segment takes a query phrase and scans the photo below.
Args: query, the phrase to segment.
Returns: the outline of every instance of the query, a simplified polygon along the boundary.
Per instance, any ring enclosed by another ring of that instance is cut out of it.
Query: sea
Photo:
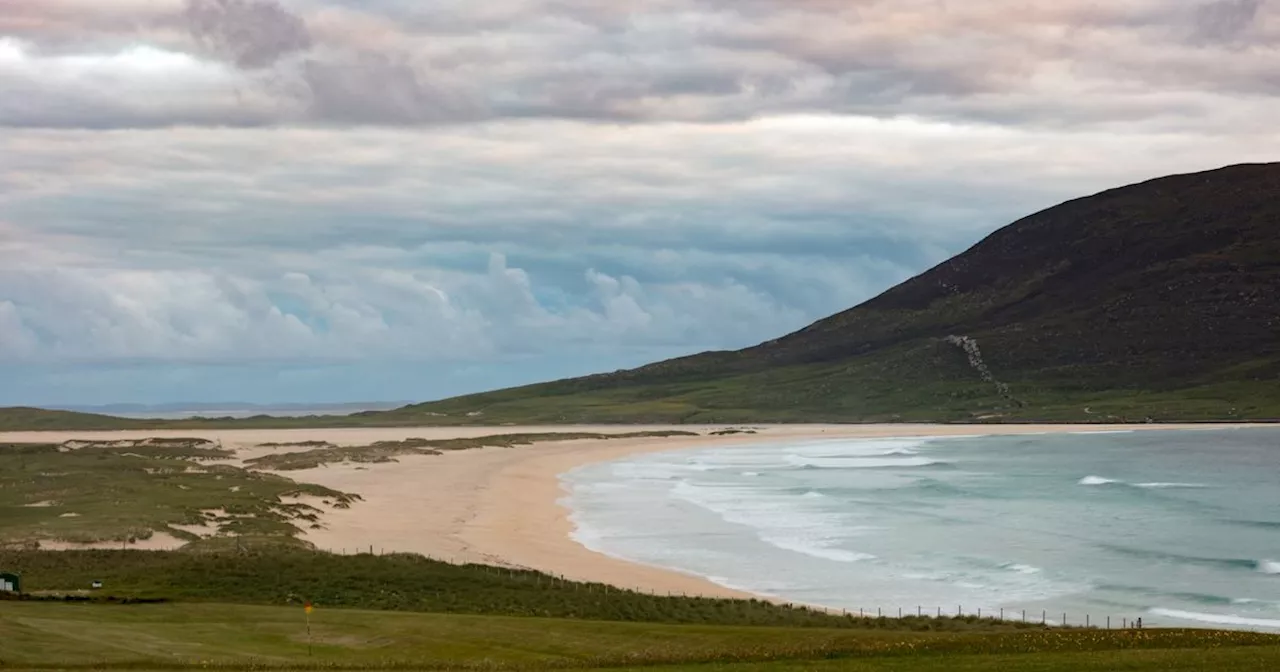
[[[585,466],[563,475],[576,540],[592,549],[622,559],[702,576],[722,585],[794,602],[873,615],[978,614],[1053,624],[1120,626],[1141,618],[1144,625],[1280,631],[1280,428],[1244,428],[1065,433],[951,438],[901,438],[758,443],[652,454]]]

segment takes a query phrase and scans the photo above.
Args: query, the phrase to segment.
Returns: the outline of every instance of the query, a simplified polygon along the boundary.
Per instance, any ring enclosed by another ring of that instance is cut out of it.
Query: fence
[[[968,612],[959,604],[954,612],[938,607],[926,609],[920,605],[912,609],[897,608],[893,611],[878,607],[873,611],[861,608],[856,610],[840,609],[838,613],[863,618],[958,618],[971,617],[981,620],[986,619],[994,622],[1038,624],[1045,626],[1114,629],[1142,628],[1153,624],[1141,616],[1135,617],[1108,615],[1097,617],[1090,613],[1078,614],[1073,622],[1070,612],[1059,612],[1019,610],[1003,608],[987,609],[985,614],[981,607]]]

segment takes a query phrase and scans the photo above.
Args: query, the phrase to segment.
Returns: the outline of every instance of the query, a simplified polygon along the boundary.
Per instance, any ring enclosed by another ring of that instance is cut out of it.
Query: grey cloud
[[[1253,25],[1265,0],[1219,0],[1197,7],[1195,14],[1194,36],[1199,40],[1214,42],[1229,42],[1238,38]]]
[[[310,94],[310,113],[313,119],[324,122],[403,125],[440,123],[461,120],[477,120],[491,116],[484,105],[456,86],[431,82],[419,73],[411,64],[388,55],[374,52],[365,52],[346,59],[308,59],[303,65],[303,77]]]
[[[273,0],[187,0],[186,17],[192,34],[217,53],[228,58],[240,68],[255,69],[269,67],[284,57],[311,48],[312,40],[304,21]]]
[[[51,93],[35,98],[20,123],[11,112],[0,123],[35,125],[44,109],[55,126],[159,126],[183,123],[363,124],[405,126],[521,118],[639,122],[744,120],[773,114],[823,112],[889,117],[907,114],[947,120],[1078,127],[1177,117],[1210,125],[1221,112],[1245,105],[1239,93],[1263,94],[1263,114],[1276,113],[1274,24],[1260,19],[1271,8],[1260,0],[1226,0],[1172,12],[1158,0],[1134,0],[1109,4],[1031,0],[1013,17],[997,1],[954,4],[882,2],[663,0],[625,7],[589,0],[516,0],[445,9],[420,3],[340,3],[335,0],[298,0],[286,6],[267,0],[190,0],[184,15],[192,38],[240,69],[233,82],[207,82],[190,107],[204,106],[206,114],[173,110],[131,90],[125,74],[124,96],[102,92],[86,98],[72,118],[52,108],[75,86],[59,79],[39,83]],[[24,22],[23,39],[34,40],[31,58],[41,57],[39,20]],[[247,113],[207,102],[232,93],[246,100]],[[152,17],[154,43],[188,49],[155,25],[164,23]],[[76,122],[97,107],[105,111],[100,120]],[[1187,43],[1188,21],[1196,25],[1194,44]],[[71,31],[64,19],[49,31]],[[1233,48],[1247,36],[1253,49]]]

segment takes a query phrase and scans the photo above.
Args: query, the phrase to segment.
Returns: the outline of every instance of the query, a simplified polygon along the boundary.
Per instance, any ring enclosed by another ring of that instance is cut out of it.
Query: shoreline
[[[723,586],[706,577],[672,568],[654,566],[589,549],[573,539],[572,511],[564,501],[569,494],[561,477],[579,467],[654,453],[762,443],[889,438],[932,437],[1173,430],[1222,429],[1256,426],[1248,424],[1106,425],[800,425],[758,426],[758,433],[724,436],[680,437],[647,441],[649,445],[634,445],[629,441],[619,441],[617,445],[558,451],[514,461],[494,476],[482,499],[482,511],[460,536],[480,550],[518,565],[581,580],[606,583],[623,588],[681,594],[781,601],[785,598]],[[523,486],[536,496],[514,497],[503,494]]]
[[[726,587],[701,576],[626,560],[589,549],[576,541],[562,475],[578,467],[653,453],[739,445],[820,440],[1243,428],[1269,425],[1186,423],[1181,424],[1085,425],[733,425],[757,431],[715,437],[706,433],[727,426],[618,426],[377,428],[195,431],[43,432],[0,433],[0,441],[62,441],[81,438],[108,440],[181,435],[216,440],[237,451],[237,462],[265,452],[260,443],[314,440],[350,445],[418,437],[435,439],[565,431],[617,434],[645,430],[699,431],[699,436],[563,441],[504,448],[487,448],[450,452],[434,456],[403,456],[398,462],[367,464],[332,464],[306,470],[275,472],[299,482],[313,483],[362,496],[350,509],[326,509],[321,520],[324,528],[299,535],[321,550],[340,553],[370,550],[377,552],[409,552],[451,562],[472,562],[533,569],[574,580],[603,583],[637,591],[775,601],[779,598]]]

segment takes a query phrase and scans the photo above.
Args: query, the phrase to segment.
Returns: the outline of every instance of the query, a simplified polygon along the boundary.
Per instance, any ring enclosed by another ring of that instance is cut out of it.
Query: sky
[[[117,402],[422,400],[626,367],[705,350],[740,348],[776,337],[861,302],[969,247],[995,229],[1062,201],[1152,177],[1280,157],[1280,0],[636,0],[487,0],[0,0],[0,405],[104,404]]]

